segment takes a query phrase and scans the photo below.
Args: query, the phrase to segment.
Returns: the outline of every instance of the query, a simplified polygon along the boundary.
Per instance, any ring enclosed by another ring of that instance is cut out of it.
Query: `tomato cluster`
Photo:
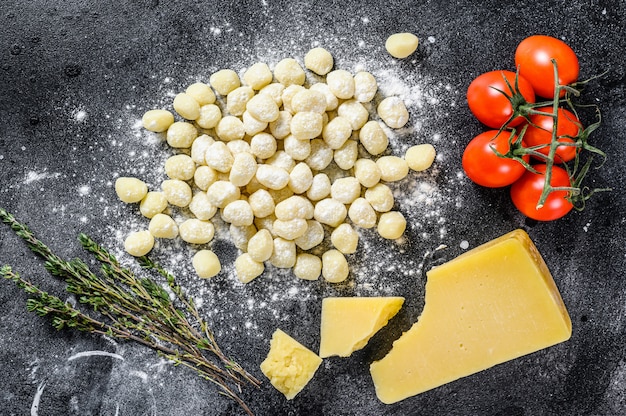
[[[528,217],[542,221],[549,221],[563,217],[572,209],[571,192],[562,188],[572,189],[573,180],[565,164],[576,158],[580,148],[579,139],[584,130],[575,112],[563,107],[561,98],[566,95],[565,87],[577,82],[579,71],[578,58],[572,49],[560,39],[542,35],[533,35],[520,42],[515,53],[516,72],[505,70],[492,71],[481,74],[470,83],[467,92],[467,100],[470,111],[482,123],[491,129],[473,138],[465,148],[462,161],[463,168],[469,178],[477,184],[487,187],[510,187],[511,199],[518,210]],[[546,187],[547,176],[551,188],[542,204],[538,205]]]

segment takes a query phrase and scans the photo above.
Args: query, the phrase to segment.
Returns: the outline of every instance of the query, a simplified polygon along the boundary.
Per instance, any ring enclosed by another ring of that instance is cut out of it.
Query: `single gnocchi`
[[[380,236],[386,239],[397,239],[401,237],[404,232],[406,228],[406,222],[405,218],[401,212],[395,211],[391,211],[382,214],[379,220],[378,227],[377,229]]]
[[[310,70],[319,75],[325,75],[329,73],[333,67],[334,61],[333,57],[329,51],[321,47],[317,47],[310,50],[306,54],[304,59],[305,67]]]
[[[147,230],[131,232],[126,238],[124,242],[124,246],[127,253],[135,257],[139,257],[143,256],[147,254],[153,249],[154,243],[154,238],[151,233]]]
[[[370,155],[378,155],[382,153],[388,148],[389,140],[386,134],[378,122],[370,119],[360,130],[359,133],[359,138],[360,142]]]
[[[345,281],[349,274],[349,266],[343,253],[336,249],[332,249],[325,252],[322,256],[322,275],[328,282],[335,283],[339,283]]]
[[[236,274],[241,283],[249,283],[254,279],[262,274],[265,268],[263,263],[256,261],[252,259],[249,253],[244,253],[239,255],[235,261],[235,268]]]
[[[196,127],[191,123],[182,121],[171,123],[167,130],[166,139],[169,146],[173,148],[190,148],[198,133]]]
[[[191,218],[186,220],[179,225],[179,233],[181,238],[185,241],[192,244],[205,244],[209,242],[213,239],[215,231],[213,224],[209,221],[203,221],[195,218]]]
[[[376,80],[374,76],[368,72],[362,71],[357,73],[354,77],[355,88],[354,95],[355,100],[361,103],[366,103],[371,102],[374,98],[378,89],[378,85]]]
[[[269,260],[272,265],[278,268],[291,268],[295,265],[296,257],[296,246],[294,242],[280,237],[276,237],[273,241],[274,248],[273,253]]]
[[[369,202],[365,198],[361,197],[353,201],[348,210],[348,216],[353,224],[361,228],[371,228],[375,226],[377,221],[377,216],[376,212]]]
[[[211,278],[217,275],[221,270],[221,265],[220,261],[218,257],[213,251],[204,249],[206,250],[200,250],[193,256],[192,263],[195,270],[199,278]]]
[[[136,203],[141,201],[145,197],[148,192],[148,188],[145,182],[137,178],[131,177],[120,177],[116,179],[115,186],[115,190],[118,197],[122,202],[129,203]]]
[[[209,104],[213,104],[216,100],[215,94],[209,85],[201,82],[197,82],[190,85],[186,88],[185,93],[192,98],[201,106]]]
[[[142,123],[143,127],[150,131],[155,132],[163,132],[167,130],[174,122],[174,115],[170,112],[166,110],[158,109],[150,110],[145,113],[142,118]]]
[[[182,117],[188,120],[195,120],[199,117],[200,113],[200,106],[198,102],[190,95],[186,93],[178,93],[174,99],[173,103],[173,107],[176,112]]]
[[[314,280],[318,280],[321,274],[322,266],[322,261],[319,257],[312,254],[306,253],[299,253],[296,258],[296,261],[293,270],[295,276],[301,279],[313,281]]]
[[[421,144],[410,147],[406,152],[404,158],[407,163],[409,168],[415,171],[420,172],[426,170],[431,167],[435,159],[436,155],[436,151],[434,147],[430,144]]]
[[[380,102],[377,108],[377,112],[381,119],[390,127],[395,129],[403,127],[408,122],[409,114],[403,100],[398,97],[387,97]]]
[[[304,71],[300,65],[295,59],[291,58],[285,58],[276,64],[274,71],[274,77],[282,84],[286,86],[293,85],[303,85],[305,80],[306,75]]]
[[[419,41],[417,36],[408,32],[404,32],[402,33],[396,33],[389,36],[385,43],[385,47],[388,53],[395,58],[402,59],[408,57],[416,51]]]
[[[327,74],[326,78],[326,82],[333,94],[340,99],[350,99],[354,96],[355,88],[355,83],[353,75],[349,72],[341,69],[337,69]]]
[[[192,179],[195,173],[196,167],[195,161],[189,156],[185,154],[178,154],[167,159],[164,166],[165,174],[171,179],[176,179],[184,181]]]
[[[273,252],[274,247],[273,238],[272,234],[266,229],[261,229],[253,236],[249,239],[247,247],[247,251],[252,259],[257,262],[263,262],[269,260]]]
[[[161,188],[169,204],[179,207],[187,207],[191,202],[193,194],[190,186],[184,181],[176,179],[170,179],[162,181]]]
[[[163,212],[167,207],[168,202],[166,197],[163,192],[155,191],[149,191],[146,195],[141,201],[139,207],[141,214],[147,218],[152,218],[157,214]]]
[[[231,202],[224,206],[222,213],[222,219],[226,222],[232,224],[236,226],[249,226],[253,224],[254,219],[254,215],[252,209],[249,204],[246,200],[239,199]]]
[[[326,198],[316,203],[314,210],[314,217],[318,222],[334,227],[338,227],[345,219],[347,215],[347,210],[344,204],[333,198]]]
[[[236,72],[230,69],[224,69],[218,71],[210,76],[209,80],[210,84],[217,93],[223,96],[227,96],[230,92],[239,87],[241,84],[240,78]]]
[[[152,236],[156,238],[173,239],[178,236],[178,227],[174,219],[173,219],[168,215],[160,213],[154,216],[150,221],[148,229]]]
[[[271,83],[273,78],[273,75],[269,67],[266,63],[259,62],[252,65],[244,72],[243,77],[244,82],[248,85],[255,90],[260,90]]]
[[[389,155],[387,156],[383,156],[378,159],[376,163],[380,170],[381,174],[381,180],[388,182],[393,182],[398,181],[402,179],[407,176],[409,168],[407,161],[397,156]]]
[[[358,234],[350,224],[344,223],[333,230],[331,234],[331,242],[335,248],[339,251],[344,254],[351,254],[355,252],[357,248],[359,238]]]

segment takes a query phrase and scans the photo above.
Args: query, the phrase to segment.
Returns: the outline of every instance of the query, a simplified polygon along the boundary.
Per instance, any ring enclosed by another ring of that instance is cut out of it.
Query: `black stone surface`
[[[234,281],[232,264],[236,251],[222,228],[211,246],[223,258],[224,272],[208,282],[195,279],[188,260],[194,248],[161,242],[153,254],[177,273],[184,287],[196,298],[225,350],[264,382],[260,389],[245,389],[241,394],[257,415],[626,415],[626,262],[625,217],[626,99],[625,91],[626,5],[623,1],[419,1],[244,1],[232,2],[139,0],[119,2],[81,1],[3,0],[0,4],[0,205],[12,212],[63,257],[83,256],[75,237],[81,231],[104,243],[131,265],[133,261],[121,252],[125,233],[148,226],[135,207],[118,203],[112,185],[119,175],[139,176],[155,189],[164,177],[161,167],[173,150],[136,126],[146,109],[171,106],[173,94],[223,68],[239,70],[261,60],[271,65],[288,56],[301,60],[311,46],[324,46],[334,54],[337,68],[371,70],[392,92],[395,79],[402,80],[411,115],[410,128],[392,137],[392,148],[399,152],[414,143],[433,142],[440,156],[429,174],[413,174],[395,187],[398,205],[410,221],[405,240],[399,243],[379,241],[373,232],[362,232],[360,249],[349,258],[354,271],[347,285],[297,281],[290,272],[271,269],[246,287]],[[454,382],[391,406],[377,401],[367,367],[418,317],[423,304],[424,272],[430,265],[462,254],[461,241],[472,247],[519,227],[528,231],[550,267],[574,323],[570,341]],[[464,91],[473,77],[490,69],[513,69],[513,51],[520,40],[536,32],[564,38],[579,55],[582,79],[608,71],[606,75],[590,84],[582,98],[601,107],[604,122],[592,140],[609,155],[603,168],[592,173],[592,186],[614,188],[591,199],[584,211],[550,223],[529,222],[514,210],[505,191],[477,188],[461,175],[460,158],[464,143],[483,129],[466,108]],[[0,415],[242,415],[238,407],[188,370],[172,367],[144,347],[71,332],[56,332],[47,321],[25,311],[26,296],[7,281],[0,288]],[[365,349],[346,359],[327,358],[305,390],[290,402],[265,380],[258,367],[268,350],[271,333],[279,327],[315,351],[318,347],[320,301],[324,296],[337,295],[400,295],[408,298],[403,310]],[[46,274],[41,263],[4,225],[0,229],[0,260],[54,293],[62,294],[63,284]],[[384,50],[385,37],[399,31],[412,31],[422,40],[416,54],[404,61],[393,60]],[[84,351],[105,351],[120,356],[92,356],[67,360]]]

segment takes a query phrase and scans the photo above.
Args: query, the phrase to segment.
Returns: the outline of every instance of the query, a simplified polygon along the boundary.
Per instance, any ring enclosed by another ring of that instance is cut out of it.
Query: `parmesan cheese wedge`
[[[386,325],[389,320],[399,311],[404,301],[404,297],[329,297],[322,300],[320,349],[319,356],[323,358],[335,355],[347,357],[357,350],[362,349],[373,335]]]
[[[538,250],[524,231],[516,230],[467,252],[456,258],[427,272],[425,306],[419,320],[393,344],[391,351],[382,359],[371,364],[370,369],[378,398],[385,403],[390,404],[507,361],[562,342],[570,338],[572,329],[570,318],[554,281]]]
[[[270,344],[270,350],[266,358],[260,365],[261,370],[275,388],[285,395],[287,400],[293,399],[308,383],[312,378],[322,361],[320,357],[278,328],[273,334]]]

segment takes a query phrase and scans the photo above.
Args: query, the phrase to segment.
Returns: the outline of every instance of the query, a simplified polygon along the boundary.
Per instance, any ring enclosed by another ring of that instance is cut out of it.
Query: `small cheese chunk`
[[[370,369],[378,397],[382,402],[390,404],[507,361],[570,339],[572,329],[571,321],[552,276],[537,249],[524,231],[516,230],[499,238],[495,239],[427,272],[424,309],[418,321],[394,343],[390,352],[381,360],[371,364]]]
[[[287,400],[293,399],[308,383],[312,378],[322,361],[322,359],[313,352],[305,347],[281,330],[277,329],[273,335],[270,344],[270,350],[267,357],[260,365],[261,370],[275,388],[285,395]]]
[[[404,301],[404,297],[332,297],[323,299],[321,317],[321,332],[319,356],[323,358],[336,355],[343,357],[348,357],[355,351],[362,349],[373,335],[377,333],[400,309]]]

